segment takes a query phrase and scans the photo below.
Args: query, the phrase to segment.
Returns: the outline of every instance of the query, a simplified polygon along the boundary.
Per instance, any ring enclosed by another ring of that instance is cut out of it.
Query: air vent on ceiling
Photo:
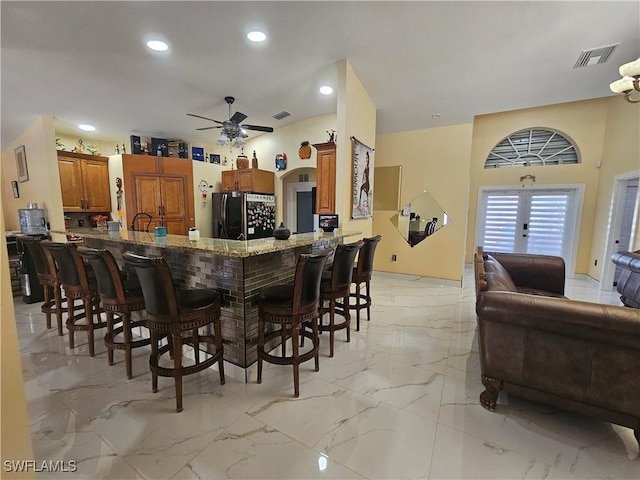
[[[583,51],[580,55],[573,68],[579,68],[599,64],[605,63],[613,52],[620,44],[616,44],[612,45]]]
[[[273,118],[280,120],[287,117],[291,115],[291,113],[287,111],[283,111],[273,115]]]

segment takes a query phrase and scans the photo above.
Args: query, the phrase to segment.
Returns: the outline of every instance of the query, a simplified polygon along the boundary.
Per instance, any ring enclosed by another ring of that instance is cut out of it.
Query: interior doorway
[[[286,187],[286,197],[287,199],[285,212],[286,224],[291,231],[297,233],[312,232],[314,229],[314,216],[312,208],[312,190],[316,183],[311,181],[307,182],[302,182],[288,183]]]
[[[613,290],[616,286],[620,270],[610,259],[613,254],[618,251],[627,251],[632,248],[634,236],[640,233],[634,231],[634,226],[637,222],[640,206],[639,181],[640,176],[637,171],[615,176],[614,181],[612,208],[610,215],[610,226],[603,258],[604,262],[601,283],[601,290]]]
[[[314,232],[313,199],[313,193],[310,189],[309,191],[296,191],[297,198],[296,219],[296,232],[301,233]]]

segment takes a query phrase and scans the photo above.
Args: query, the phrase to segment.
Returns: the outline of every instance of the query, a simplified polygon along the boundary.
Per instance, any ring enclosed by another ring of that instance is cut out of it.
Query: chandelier
[[[217,139],[216,144],[222,146],[231,145],[232,147],[239,148],[245,145],[245,139],[248,135],[241,126],[236,123],[229,121],[224,121],[219,138]]]
[[[616,81],[610,84],[611,92],[624,94],[626,100],[631,103],[640,103],[640,97],[636,99],[631,99],[631,94],[635,92],[640,92],[640,58],[636,60],[620,66],[619,71],[620,74],[623,78]]]

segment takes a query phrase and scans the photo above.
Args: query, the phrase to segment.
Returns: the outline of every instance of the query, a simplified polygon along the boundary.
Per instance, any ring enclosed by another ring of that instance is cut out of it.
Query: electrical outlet
[[[397,262],[397,255],[395,254],[393,254],[391,258],[391,261],[395,262],[396,260]]]

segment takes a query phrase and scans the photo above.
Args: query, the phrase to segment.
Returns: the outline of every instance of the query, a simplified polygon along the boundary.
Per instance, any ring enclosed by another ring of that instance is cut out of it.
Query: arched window
[[[576,146],[568,139],[559,132],[543,129],[527,129],[513,133],[501,141],[492,149],[485,162],[484,169],[503,167],[572,164],[580,163]]]

